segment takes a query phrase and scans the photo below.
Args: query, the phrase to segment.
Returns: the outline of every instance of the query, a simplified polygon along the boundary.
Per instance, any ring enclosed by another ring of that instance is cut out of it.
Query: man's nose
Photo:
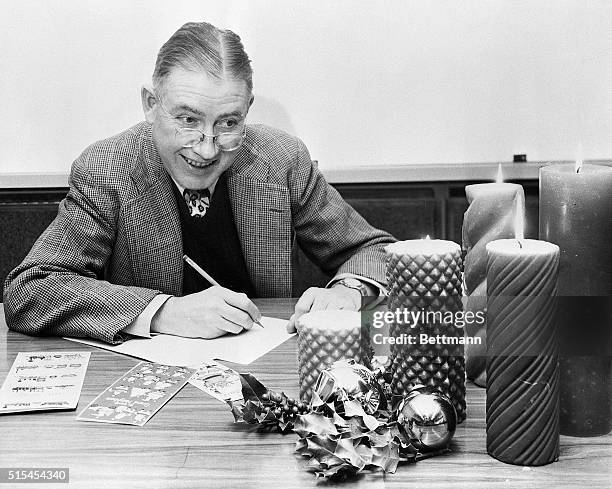
[[[192,148],[195,153],[199,155],[202,159],[207,160],[215,158],[219,154],[219,149],[214,141],[214,137],[205,135],[203,139],[200,143],[196,145]]]

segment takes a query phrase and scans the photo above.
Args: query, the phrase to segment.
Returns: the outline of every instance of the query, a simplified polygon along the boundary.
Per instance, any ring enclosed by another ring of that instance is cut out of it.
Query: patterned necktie
[[[191,217],[204,217],[208,208],[210,205],[210,193],[209,189],[195,190],[184,189],[183,195],[187,204]]]

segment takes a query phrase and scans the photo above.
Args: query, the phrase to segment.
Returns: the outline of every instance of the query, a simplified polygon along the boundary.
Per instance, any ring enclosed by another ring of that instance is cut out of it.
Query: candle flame
[[[502,166],[500,162],[498,165],[497,177],[496,178],[496,183],[503,183],[503,177]]]
[[[575,171],[576,173],[580,173],[582,169],[583,164],[583,160],[581,159],[577,159],[575,163]]]
[[[520,241],[524,239],[524,235],[525,215],[524,217],[525,209],[523,199],[517,196],[515,200],[514,219],[514,225],[515,239],[519,240],[519,245],[521,245]]]
[[[428,240],[430,240],[431,239],[429,234],[427,235],[426,235],[425,239]]]
[[[576,151],[575,171],[576,173],[580,173],[582,169],[583,163],[583,148],[582,143],[578,143],[578,145]]]

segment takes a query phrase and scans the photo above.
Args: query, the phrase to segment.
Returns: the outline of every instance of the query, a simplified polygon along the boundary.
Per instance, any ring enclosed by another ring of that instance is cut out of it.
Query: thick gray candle
[[[486,395],[487,453],[500,461],[517,465],[534,466],[547,464],[557,460],[559,448],[559,376],[556,323],[554,316],[555,311],[559,257],[559,248],[553,244],[536,240],[503,239],[491,242],[486,247],[488,255],[487,272],[487,389]]]

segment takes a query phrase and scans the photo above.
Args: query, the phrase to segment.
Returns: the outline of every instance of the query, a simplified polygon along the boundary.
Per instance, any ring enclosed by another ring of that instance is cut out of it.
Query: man
[[[293,238],[323,270],[337,274],[327,288],[310,288],[299,300],[288,327],[291,332],[299,315],[313,309],[342,308],[357,310],[365,293],[377,295],[384,277],[384,245],[394,240],[389,234],[373,229],[325,182],[300,140],[264,125],[246,125],[245,120],[253,100],[251,64],[237,35],[205,23],[188,23],[178,30],[159,51],[151,85],[142,88],[142,102],[146,120],[118,135],[89,146],[72,166],[69,193],[60,205],[58,215],[20,265],[7,276],[3,303],[9,328],[29,334],[88,336],[116,344],[133,335],[148,336],[151,331],[190,337],[210,338],[251,328],[261,315],[249,297],[291,297],[290,255]],[[214,287],[183,262],[185,253],[222,285]]]

